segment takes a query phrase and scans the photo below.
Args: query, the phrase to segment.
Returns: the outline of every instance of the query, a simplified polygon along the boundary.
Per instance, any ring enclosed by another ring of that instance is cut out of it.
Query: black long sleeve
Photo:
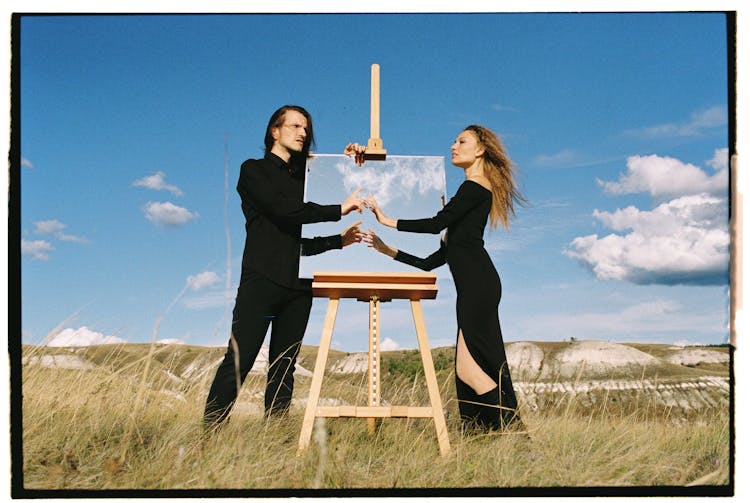
[[[289,190],[288,187],[304,186],[304,181],[298,182],[290,175],[283,173],[283,168],[278,167],[278,161],[274,160],[269,162],[267,158],[262,161],[248,161],[242,165],[240,177],[237,188],[243,202],[251,201],[255,209],[271,221],[280,226],[298,225],[326,221],[337,221],[341,219],[341,205],[323,205],[312,202],[303,202],[300,191]]]
[[[337,221],[341,219],[341,205],[323,205],[303,201],[305,173],[304,166],[290,165],[271,152],[262,159],[249,159],[242,164],[237,188],[246,222],[246,237],[242,263],[243,271],[256,272],[278,284],[290,288],[304,288],[298,277],[300,253],[315,254],[340,246],[341,240],[336,241],[333,237],[304,241],[301,236],[302,224],[323,221]]]
[[[430,271],[445,264],[446,262],[445,247],[442,241],[440,249],[425,258],[420,258],[397,249],[397,253],[394,259],[398,261],[425,271]]]
[[[343,248],[342,236],[339,234],[333,234],[335,235],[310,238],[301,238],[300,256],[311,256],[319,254],[329,250]]]
[[[427,233],[436,234],[448,227],[463,216],[469,211],[484,201],[483,194],[476,189],[482,186],[470,181],[464,181],[452,199],[434,216],[430,218],[407,220],[409,219],[399,219],[397,222],[397,230],[418,233]],[[487,190],[483,188],[479,190]]]

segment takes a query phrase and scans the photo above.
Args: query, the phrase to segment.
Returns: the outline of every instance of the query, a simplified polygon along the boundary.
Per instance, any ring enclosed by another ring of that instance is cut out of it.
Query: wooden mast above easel
[[[365,160],[385,160],[387,151],[383,147],[383,142],[380,136],[380,69],[379,64],[371,64],[371,98],[370,137],[365,152]]]

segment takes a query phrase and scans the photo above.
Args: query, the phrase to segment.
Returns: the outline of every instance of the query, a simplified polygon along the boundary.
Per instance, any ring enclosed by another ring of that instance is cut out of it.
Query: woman
[[[460,416],[467,426],[478,427],[483,431],[523,427],[517,412],[518,407],[506,358],[498,316],[498,307],[501,296],[501,283],[497,271],[484,247],[483,234],[489,217],[491,228],[501,223],[508,229],[510,217],[515,216],[514,203],[521,204],[525,202],[514,181],[512,163],[505,153],[503,145],[492,131],[482,126],[471,125],[459,134],[451,149],[451,163],[464,170],[466,179],[446,206],[432,218],[412,220],[394,219],[385,215],[373,198],[365,199],[365,206],[372,210],[380,223],[401,231],[436,234],[447,228],[438,251],[426,258],[419,258],[389,246],[371,231],[362,238],[370,247],[397,260],[424,270],[431,270],[448,262],[457,290],[456,386]],[[347,152],[357,154],[357,147],[348,147]]]

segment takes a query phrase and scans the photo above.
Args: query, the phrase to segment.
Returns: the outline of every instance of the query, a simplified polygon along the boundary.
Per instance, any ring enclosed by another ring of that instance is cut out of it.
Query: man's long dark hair
[[[292,110],[300,113],[307,119],[307,135],[301,153],[297,155],[303,160],[311,157],[311,149],[315,147],[314,131],[312,118],[309,112],[302,107],[295,105],[285,105],[275,111],[269,120],[264,141],[266,154],[270,153],[274,145],[274,141],[271,130],[275,127],[281,127],[284,122],[284,118],[287,111]]]

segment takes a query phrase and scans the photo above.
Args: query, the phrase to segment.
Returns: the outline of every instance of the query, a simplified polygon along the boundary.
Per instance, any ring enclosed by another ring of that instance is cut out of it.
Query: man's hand
[[[359,229],[359,225],[363,222],[359,221],[346,228],[341,234],[342,238],[342,246],[345,247],[354,243],[362,241],[364,233]]]
[[[356,209],[360,214],[362,211],[362,207],[363,203],[362,199],[358,198],[357,195],[361,189],[357,189],[346,199],[342,202],[341,207],[341,214],[342,216],[346,215],[352,211]]]

